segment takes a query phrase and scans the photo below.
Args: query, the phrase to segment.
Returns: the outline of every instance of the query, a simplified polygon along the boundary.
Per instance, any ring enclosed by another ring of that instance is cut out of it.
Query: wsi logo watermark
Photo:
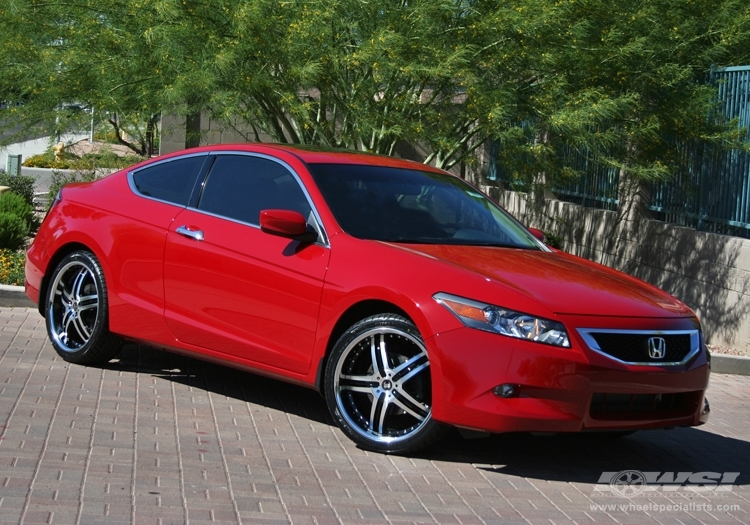
[[[734,483],[739,476],[740,472],[644,472],[637,470],[625,470],[618,472],[602,472],[594,491],[602,493],[609,493],[622,497],[633,497],[645,492],[661,491],[666,492],[673,492],[681,490],[705,493],[721,493],[732,492]]]

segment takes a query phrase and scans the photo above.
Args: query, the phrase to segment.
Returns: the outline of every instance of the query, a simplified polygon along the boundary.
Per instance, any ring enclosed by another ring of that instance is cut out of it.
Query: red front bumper
[[[555,432],[572,432],[586,430],[642,429],[700,425],[708,419],[703,400],[708,383],[710,368],[705,347],[687,364],[673,367],[653,367],[625,365],[593,352],[573,333],[573,348],[561,348],[519,340],[468,328],[462,328],[441,334],[426,340],[431,357],[433,384],[433,416],[436,420],[461,427],[493,432],[526,431]],[[513,385],[518,393],[512,397],[503,398],[492,391],[503,383]]]

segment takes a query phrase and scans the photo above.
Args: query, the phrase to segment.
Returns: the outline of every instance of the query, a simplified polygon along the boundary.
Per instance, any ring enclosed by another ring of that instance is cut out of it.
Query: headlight
[[[569,348],[570,344],[568,336],[563,324],[558,322],[532,316],[504,308],[444,293],[438,293],[432,297],[448,309],[461,321],[469,327],[527,340]]]

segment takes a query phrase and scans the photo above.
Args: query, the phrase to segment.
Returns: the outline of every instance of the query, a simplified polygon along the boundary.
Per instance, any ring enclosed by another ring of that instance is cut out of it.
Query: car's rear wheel
[[[108,329],[108,305],[105,278],[100,264],[94,255],[86,251],[77,251],[68,255],[58,264],[50,278],[45,307],[45,315],[48,334],[55,349],[60,356],[67,361],[79,364],[94,364],[107,362],[118,354],[122,343],[121,339],[110,333]]]
[[[340,428],[362,448],[384,453],[409,453],[429,446],[442,436],[444,427],[431,418],[432,399],[430,365],[426,347],[414,324],[404,317],[393,314],[379,314],[361,320],[346,331],[334,346],[326,367],[325,392],[328,407]]]

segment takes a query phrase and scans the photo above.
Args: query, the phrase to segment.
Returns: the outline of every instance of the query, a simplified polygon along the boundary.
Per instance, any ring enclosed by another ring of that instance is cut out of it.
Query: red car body
[[[709,358],[695,313],[670,295],[629,276],[557,250],[395,242],[356,238],[341,227],[310,171],[315,164],[375,166],[443,173],[433,168],[403,160],[345,152],[327,152],[258,144],[210,146],[154,159],[94,182],[66,186],[45,220],[26,258],[26,291],[44,316],[53,271],[66,255],[79,249],[91,252],[100,263],[106,282],[109,331],[122,338],[268,375],[321,390],[331,350],[347,328],[368,315],[393,312],[409,320],[417,328],[428,354],[431,382],[431,420],[449,425],[490,432],[526,431],[569,432],[588,430],[628,430],[700,425],[709,415],[703,398],[709,377]],[[305,243],[185,206],[162,202],[135,192],[130,174],[145,166],[186,155],[231,153],[258,155],[284,164],[300,181],[326,233],[327,243]],[[570,340],[565,348],[470,328],[434,296],[448,294],[508,308],[563,324]],[[633,364],[596,349],[587,334],[656,335],[655,346],[662,333],[690,334],[692,347],[685,362]],[[201,230],[203,242],[175,232],[181,226],[190,232]]]

